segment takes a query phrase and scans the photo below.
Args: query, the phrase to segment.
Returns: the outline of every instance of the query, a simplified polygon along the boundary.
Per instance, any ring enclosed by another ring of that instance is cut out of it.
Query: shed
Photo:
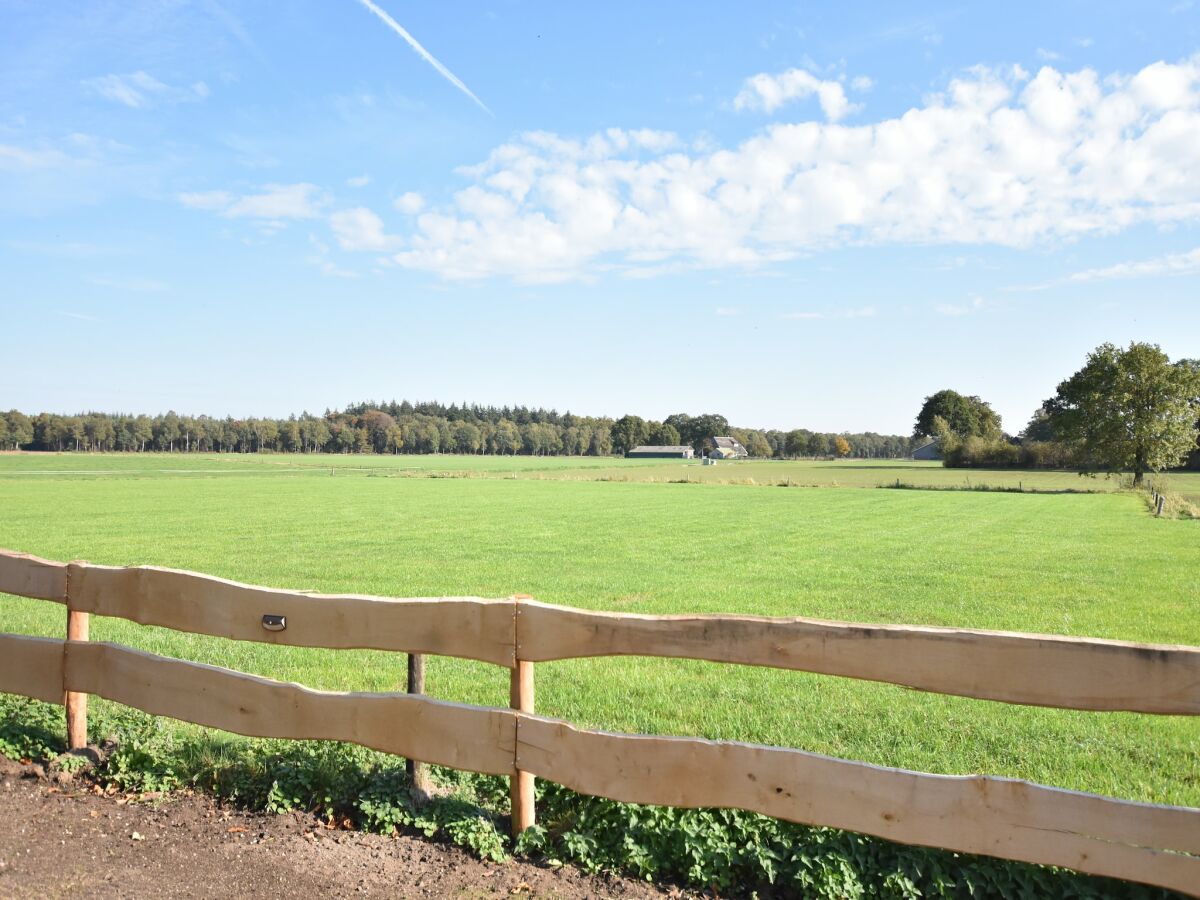
[[[927,461],[941,460],[942,456],[940,449],[940,438],[935,438],[912,452],[912,460]]]
[[[626,458],[676,458],[689,459],[694,458],[694,452],[692,446],[682,445],[644,445],[635,447],[626,453]]]

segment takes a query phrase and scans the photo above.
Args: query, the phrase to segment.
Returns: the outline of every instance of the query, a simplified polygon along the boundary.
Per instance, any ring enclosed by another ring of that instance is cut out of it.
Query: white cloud
[[[983,299],[979,297],[973,297],[970,301],[960,304],[939,304],[934,309],[941,315],[953,317],[961,317],[981,310],[985,307],[985,303]]]
[[[1031,78],[1019,70],[977,69],[950,82],[942,93],[896,117],[854,127],[817,122],[773,123],[735,147],[689,147],[672,136],[610,130],[577,140],[537,131],[496,148],[482,164],[457,170],[468,182],[446,205],[425,209],[416,216],[395,263],[456,279],[507,276],[523,281],[561,281],[613,270],[630,273],[669,266],[747,267],[846,245],[997,245],[1017,247],[1121,231],[1140,222],[1161,225],[1200,221],[1200,56],[1177,64],[1157,63],[1132,76],[1044,68]]]
[[[850,83],[851,89],[857,92],[865,92],[869,91],[873,88],[874,84],[873,80],[869,77],[860,75],[853,78]]]
[[[351,177],[346,180],[346,184],[350,187],[359,188],[367,186],[370,182],[370,177],[364,174],[364,175]]]
[[[314,254],[307,259],[309,263],[319,268],[323,275],[330,277],[347,278],[359,278],[359,273],[339,266],[329,258],[329,247],[315,235],[309,234],[309,240],[314,249]]]
[[[55,310],[56,314],[61,316],[88,322],[98,322],[102,320],[97,317],[70,311],[59,310]]]
[[[67,155],[58,150],[52,149],[43,149],[33,150],[11,145],[0,144],[0,170],[7,169],[31,169],[50,168],[62,165],[71,161]]]
[[[224,210],[223,215],[233,218],[244,217],[269,219],[312,218],[318,216],[326,201],[320,196],[317,187],[307,182],[289,185],[266,185],[262,193],[242,196]]]
[[[238,196],[226,191],[214,191],[182,193],[177,196],[182,205],[192,208],[216,212],[227,218],[250,218],[277,222],[288,219],[305,219],[318,217],[329,201],[313,184],[299,183],[289,185],[269,184],[264,186],[259,193]]]
[[[385,251],[396,248],[399,243],[398,239],[385,233],[383,220],[369,209],[361,207],[334,212],[330,218],[330,225],[342,249],[353,251]]]
[[[732,103],[736,110],[761,110],[769,114],[790,101],[816,96],[823,113],[829,121],[836,122],[859,108],[849,103],[842,85],[839,81],[823,80],[803,69],[793,68],[778,74],[761,73],[746,79],[743,87]]]
[[[202,81],[197,82],[189,88],[173,88],[146,72],[140,71],[123,74],[111,74],[83,80],[82,85],[105,99],[136,109],[147,108],[161,102],[176,103],[207,98],[210,92],[208,86]]]
[[[179,202],[190,208],[214,211],[222,210],[233,203],[233,195],[225,191],[207,191],[203,192],[186,192],[178,195]]]
[[[412,215],[421,211],[425,205],[425,200],[421,194],[414,192],[407,192],[393,199],[393,205],[396,210],[406,214]]]
[[[1066,282],[1084,283],[1104,280],[1162,276],[1183,275],[1200,273],[1200,247],[1187,252],[1166,255],[1146,260],[1121,263],[1106,267],[1090,269],[1074,273],[1062,280]]]
[[[1039,47],[1036,51],[1038,58],[1044,61],[1056,61],[1062,58],[1060,53],[1054,51]]]
[[[1006,290],[1016,292],[1036,292],[1066,284],[1084,284],[1100,281],[1200,274],[1200,246],[1190,251],[1168,254],[1143,260],[1123,262],[1108,266],[1092,268],[1072,273],[1063,277],[1040,283],[1010,286]]]
[[[741,311],[739,307],[717,307],[714,314],[720,317],[731,317],[740,315]]]

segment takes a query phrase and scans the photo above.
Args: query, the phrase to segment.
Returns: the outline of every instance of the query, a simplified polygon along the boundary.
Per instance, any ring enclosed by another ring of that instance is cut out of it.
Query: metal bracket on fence
[[[265,630],[275,632],[280,632],[286,629],[286,617],[282,615],[274,615],[266,614],[262,616],[262,626]]]

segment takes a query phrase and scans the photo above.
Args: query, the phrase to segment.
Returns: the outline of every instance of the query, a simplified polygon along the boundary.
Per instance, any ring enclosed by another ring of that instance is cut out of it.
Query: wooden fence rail
[[[629,802],[688,807],[739,808],[802,823],[843,828],[898,841],[1074,869],[1200,894],[1200,809],[1137,803],[989,776],[942,776],[871,765],[788,749],[689,738],[619,735],[584,730],[534,713],[533,670],[538,661],[609,655],[676,657],[776,667],[887,682],[930,691],[1005,702],[1088,710],[1126,710],[1163,714],[1200,715],[1200,648],[995,632],[732,616],[633,616],[554,607],[518,595],[501,601],[476,598],[400,599],[324,595],[262,588],[172,569],[65,564],[0,550],[0,592],[67,604],[70,621],[68,641],[0,634],[0,690],[67,705],[69,745],[86,741],[86,695],[93,694],[156,714],[250,736],[348,741],[415,760],[511,778],[515,832],[534,823],[533,778],[541,776],[583,793]],[[89,613],[233,639],[329,648],[366,648],[456,656],[494,663],[510,670],[510,709],[468,706],[405,693],[333,693],[86,640]]]

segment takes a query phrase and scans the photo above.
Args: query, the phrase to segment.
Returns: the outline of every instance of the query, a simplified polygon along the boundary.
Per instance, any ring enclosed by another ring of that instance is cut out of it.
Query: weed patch
[[[897,844],[836,829],[807,827],[735,810],[687,810],[619,803],[581,795],[548,782],[538,782],[539,823],[514,842],[508,835],[506,779],[432,768],[440,796],[418,804],[400,759],[352,745],[329,742],[240,739],[196,729],[182,739],[147,714],[106,705],[93,716],[94,732],[108,734],[117,745],[91,774],[98,783],[127,792],[164,792],[184,787],[205,790],[238,807],[280,813],[304,811],[332,826],[385,834],[410,833],[462,846],[484,859],[502,863],[513,854],[551,865],[572,864],[590,873],[621,872],[647,880],[715,889],[724,896],[749,896],[760,890],[814,898],[886,897],[1161,897],[1163,891],[1054,869]],[[61,751],[61,709],[41,702],[2,697],[0,701],[0,753],[17,758],[48,760]]]

